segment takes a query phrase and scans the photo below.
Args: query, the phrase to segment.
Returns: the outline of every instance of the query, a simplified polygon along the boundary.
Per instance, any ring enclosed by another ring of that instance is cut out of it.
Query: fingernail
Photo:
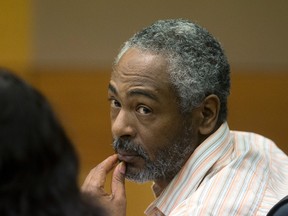
[[[126,166],[125,166],[124,162],[121,162],[119,166],[120,166],[119,169],[120,173],[124,175],[125,175],[126,170]]]

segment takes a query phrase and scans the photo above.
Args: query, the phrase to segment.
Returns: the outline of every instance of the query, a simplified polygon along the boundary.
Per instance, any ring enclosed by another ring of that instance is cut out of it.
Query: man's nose
[[[133,114],[129,113],[129,112],[122,109],[118,114],[115,119],[112,119],[112,133],[114,137],[124,137],[122,136],[129,137],[134,137],[136,133],[135,126],[135,119],[133,118]]]

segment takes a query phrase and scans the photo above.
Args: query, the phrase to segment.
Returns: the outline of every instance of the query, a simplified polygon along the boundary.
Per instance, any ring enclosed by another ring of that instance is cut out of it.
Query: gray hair
[[[170,75],[171,84],[179,98],[179,104],[183,113],[189,112],[194,108],[200,105],[206,96],[213,94],[217,95],[220,100],[219,122],[224,122],[227,117],[227,98],[230,92],[230,67],[228,61],[220,44],[207,30],[198,25],[187,20],[179,19],[171,19],[169,20],[160,20],[145,28],[129,39],[123,46],[115,60],[116,65],[124,53],[129,49],[134,47],[144,52],[148,52],[163,56],[168,63],[168,71]]]

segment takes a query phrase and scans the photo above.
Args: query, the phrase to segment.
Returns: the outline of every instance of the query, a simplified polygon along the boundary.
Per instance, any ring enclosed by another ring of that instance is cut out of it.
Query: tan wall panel
[[[82,163],[81,167],[80,184],[84,179],[90,169],[109,155],[113,153],[111,145],[111,139],[109,113],[109,105],[107,99],[107,87],[109,79],[109,71],[95,73],[91,72],[66,72],[58,71],[56,72],[39,72],[31,74],[30,81],[33,83],[48,97],[62,121],[71,137],[75,143]],[[288,104],[288,73],[283,74],[271,73],[234,73],[232,77],[232,92],[229,105],[230,110],[229,115],[230,129],[254,131],[270,137],[284,150],[288,153],[287,142],[288,125],[286,122],[288,118],[287,108]],[[144,215],[143,212],[153,198],[150,187],[150,183],[142,185],[137,185],[133,183],[127,182],[128,211],[127,216]]]
[[[277,145],[287,153],[288,153],[288,147],[287,143],[288,137],[288,126],[287,122],[288,118],[288,114],[287,110],[288,106],[288,77],[287,73],[279,73],[275,72],[271,73],[262,73],[244,72],[242,73],[233,73],[232,78],[232,90],[229,105],[229,116],[228,120],[230,124],[230,128],[233,129],[251,131],[262,134],[276,142]]]
[[[31,0],[23,0],[7,1],[3,0],[5,1],[0,1],[0,25],[1,29],[0,44],[0,67],[8,67],[13,70],[20,75],[24,76],[26,71],[31,65],[31,48],[32,50],[31,31],[32,28],[31,23]]]

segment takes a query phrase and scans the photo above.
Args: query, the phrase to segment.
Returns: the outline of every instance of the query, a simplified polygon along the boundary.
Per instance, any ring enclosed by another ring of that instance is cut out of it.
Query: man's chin
[[[140,184],[142,184],[146,183],[150,181],[154,181],[153,180],[145,179],[138,176],[127,176],[126,174],[125,178],[129,181]]]
[[[149,173],[142,170],[141,172],[139,169],[137,170],[128,166],[126,170],[125,178],[129,181],[135,182],[136,183],[140,183],[140,184],[155,180],[154,179],[153,176]]]

